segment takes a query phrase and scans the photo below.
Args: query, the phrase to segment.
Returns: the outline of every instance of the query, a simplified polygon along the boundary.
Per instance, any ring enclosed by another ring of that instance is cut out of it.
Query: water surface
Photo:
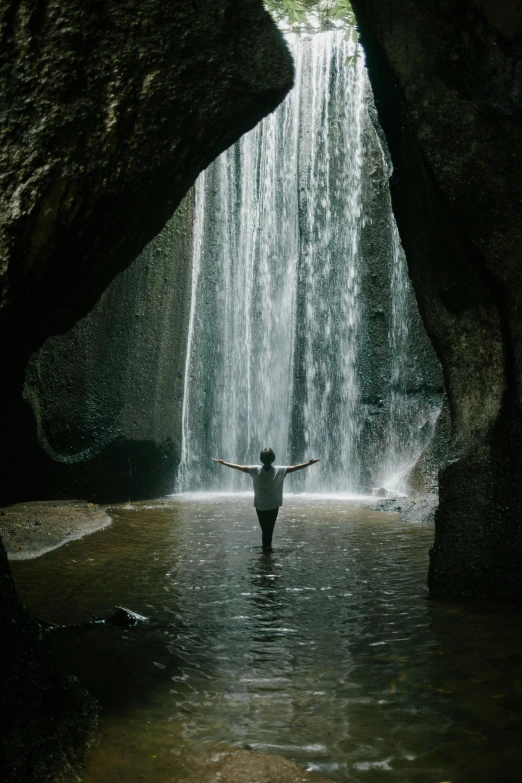
[[[53,649],[101,702],[100,739],[90,755],[86,783],[174,783],[203,781],[202,766],[226,748],[248,746],[260,752],[281,755],[331,780],[401,783],[521,781],[522,777],[522,642],[520,610],[501,605],[428,601],[424,583],[433,528],[401,522],[396,515],[371,511],[365,499],[288,496],[276,527],[273,553],[265,556],[260,548],[260,533],[249,495],[194,495],[112,508],[113,526],[32,561],[12,563],[18,588],[29,606],[38,614],[57,623],[73,624],[110,612],[119,603],[151,618],[148,624],[131,628],[98,626],[54,636]]]

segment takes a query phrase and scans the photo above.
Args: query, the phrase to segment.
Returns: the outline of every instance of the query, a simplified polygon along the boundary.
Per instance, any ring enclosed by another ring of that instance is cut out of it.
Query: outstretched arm
[[[290,473],[301,470],[310,466],[320,461],[320,459],[316,458],[312,458],[307,462],[292,466],[287,466],[287,473]]]
[[[243,466],[232,463],[229,463],[217,458],[212,458],[213,461],[219,464],[238,470],[242,472],[249,473],[249,467],[247,466]]]

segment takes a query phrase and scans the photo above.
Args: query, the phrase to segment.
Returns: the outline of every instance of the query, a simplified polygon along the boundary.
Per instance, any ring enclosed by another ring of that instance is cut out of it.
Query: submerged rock
[[[69,632],[80,631],[93,626],[106,625],[114,625],[118,626],[131,627],[149,622],[148,618],[125,607],[117,606],[115,612],[107,617],[99,616],[94,616],[92,620],[74,625],[58,625],[45,619],[40,617],[36,618],[38,622],[44,631],[51,631],[56,634],[58,632]]]
[[[249,748],[247,749],[234,749],[221,754],[209,764],[202,764],[197,777],[190,778],[186,783],[212,783],[217,779],[222,783],[277,783],[327,783],[327,779],[318,773],[308,772],[298,765],[282,756],[256,752]]]
[[[107,618],[105,622],[128,626],[132,626],[148,622],[148,618],[125,607],[117,606],[115,613]]]
[[[380,488],[376,488],[372,491],[372,495],[376,497],[381,497],[383,498],[388,497],[388,490],[385,489],[387,488],[381,487]]]

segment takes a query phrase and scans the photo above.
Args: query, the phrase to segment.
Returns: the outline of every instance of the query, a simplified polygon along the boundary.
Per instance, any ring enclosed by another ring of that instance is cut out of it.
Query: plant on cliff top
[[[280,25],[297,33],[329,30],[334,29],[348,29],[351,35],[355,29],[356,20],[349,0],[264,0],[266,8]]]

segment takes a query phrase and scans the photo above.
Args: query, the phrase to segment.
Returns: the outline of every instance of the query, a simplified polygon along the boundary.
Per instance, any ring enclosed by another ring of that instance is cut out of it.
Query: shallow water
[[[273,553],[265,556],[260,549],[260,534],[250,496],[193,495],[112,508],[113,526],[32,561],[12,563],[17,587],[35,613],[57,623],[72,624],[109,612],[119,603],[149,617],[150,623],[132,628],[97,626],[55,635],[51,646],[68,668],[79,676],[101,703],[100,739],[90,754],[85,783],[176,783],[202,780],[204,763],[232,745],[283,756],[334,781],[413,783],[522,781],[522,655],[521,610],[503,605],[428,601],[424,582],[433,528],[401,522],[396,515],[370,511],[368,501],[288,495],[276,527]]]

